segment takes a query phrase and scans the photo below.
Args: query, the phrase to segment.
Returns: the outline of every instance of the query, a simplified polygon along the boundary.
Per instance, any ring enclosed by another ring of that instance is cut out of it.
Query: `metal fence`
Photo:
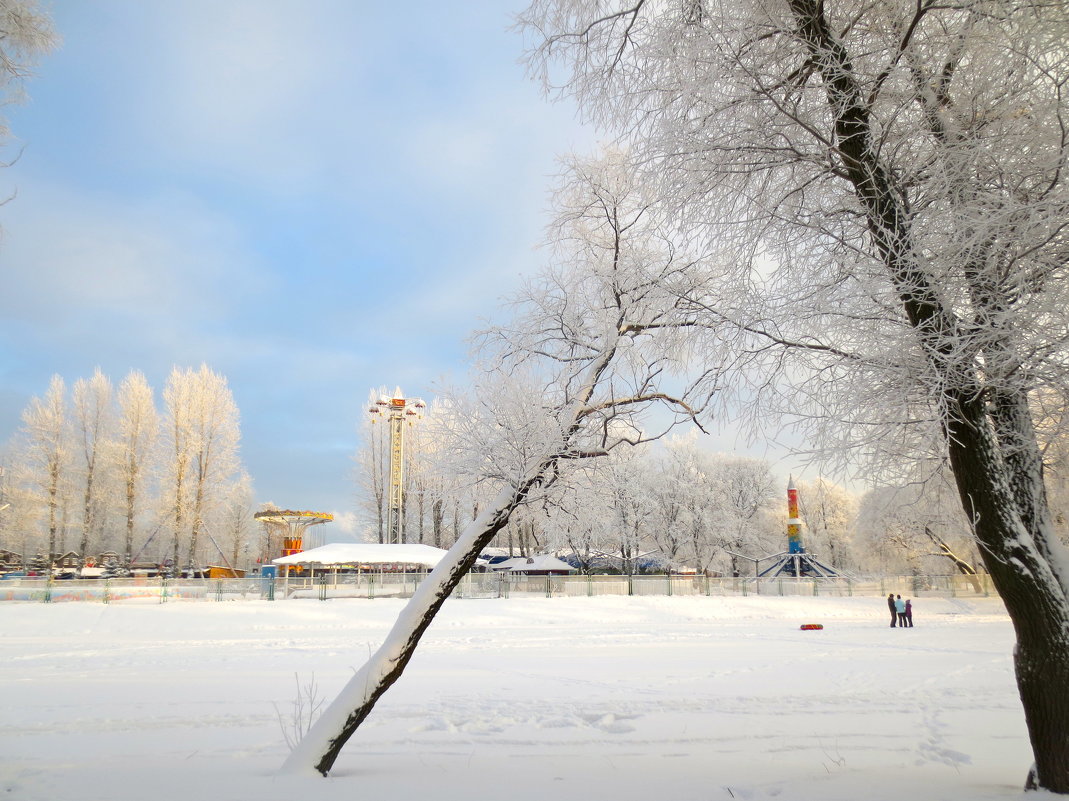
[[[775,596],[876,597],[892,593],[918,597],[973,597],[995,595],[989,576],[901,576],[827,580],[782,578],[766,580],[674,575],[604,575],[534,576],[499,573],[473,573],[465,576],[453,595],[460,598],[639,596]],[[385,573],[340,574],[326,573],[312,578],[178,579],[135,578],[50,580],[38,578],[17,578],[0,581],[0,601],[44,602],[157,603],[184,601],[219,601],[360,598],[409,598],[427,574]]]

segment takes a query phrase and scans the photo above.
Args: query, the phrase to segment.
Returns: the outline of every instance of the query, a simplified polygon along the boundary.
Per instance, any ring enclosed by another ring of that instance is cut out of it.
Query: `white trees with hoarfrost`
[[[186,564],[192,567],[197,563],[197,552],[207,516],[224,498],[228,487],[238,473],[239,413],[225,378],[203,364],[198,370],[174,368],[164,389],[165,417],[163,436],[165,491],[162,499],[171,528],[173,563],[176,569],[182,564],[180,550],[182,537],[186,538]]]
[[[31,487],[31,495],[47,508],[47,545],[49,562],[57,556],[57,539],[62,539],[61,529],[62,523],[61,509],[64,505],[63,493],[71,462],[70,424],[67,410],[66,385],[60,376],[54,375],[43,398],[34,397],[22,415],[22,434],[23,438],[22,457],[25,462],[25,475]]]
[[[955,4],[925,0],[685,0],[681,2],[536,0],[521,20],[532,42],[531,65],[547,80],[565,65],[564,93],[574,96],[588,117],[616,129],[696,241],[715,241],[731,266],[734,303],[725,303],[723,282],[705,285],[720,297],[679,292],[694,312],[736,324],[752,371],[743,384],[757,407],[795,419],[824,452],[869,457],[868,469],[888,469],[936,440],[952,469],[959,499],[1017,632],[1016,673],[1036,762],[1028,784],[1069,794],[1069,586],[1069,559],[1052,526],[1029,398],[1037,391],[1067,383],[1069,166],[1069,5],[1028,0],[972,0]]]
[[[97,367],[91,379],[76,379],[72,390],[74,437],[77,443],[82,493],[81,516],[81,533],[77,551],[84,567],[91,556],[90,544],[102,527],[106,502],[109,460],[113,434],[112,386],[110,380]]]
[[[688,289],[692,264],[666,233],[660,213],[616,155],[594,163],[572,161],[557,200],[558,218],[549,235],[555,246],[555,265],[530,283],[515,302],[515,319],[482,335],[484,373],[453,402],[454,421],[463,429],[453,441],[464,446],[469,468],[500,488],[496,496],[463,531],[458,541],[412,597],[385,640],[291,753],[284,770],[329,772],[343,746],[406,666],[422,635],[447,597],[516,508],[531,501],[566,472],[570,463],[647,439],[634,416],[646,405],[657,402],[667,409],[668,427],[691,418],[705,402],[684,385],[677,393],[666,389],[690,343],[683,330],[689,319],[679,311],[675,296]]]
[[[154,399],[154,393],[142,372],[134,371],[127,375],[120,386],[118,394],[118,470],[120,477],[124,523],[123,554],[124,565],[128,566],[132,560],[136,521],[144,503],[144,493],[153,451],[159,432],[159,421]]]
[[[239,412],[225,377],[202,365],[197,371],[187,370],[184,379],[192,383],[190,415],[192,456],[192,497],[190,534],[187,563],[191,567],[197,564],[197,548],[208,516],[221,503],[239,468],[238,451],[240,437]]]
[[[807,550],[820,556],[832,566],[844,570],[856,570],[853,553],[852,532],[858,506],[857,499],[844,488],[824,478],[818,478],[812,481],[798,481],[801,518],[805,527],[804,537]]]

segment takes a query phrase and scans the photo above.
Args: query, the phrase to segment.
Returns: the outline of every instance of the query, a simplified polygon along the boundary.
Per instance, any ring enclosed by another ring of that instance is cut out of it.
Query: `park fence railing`
[[[681,575],[595,575],[535,576],[511,573],[469,573],[454,592],[454,597],[471,598],[634,596],[774,596],[877,597],[892,593],[910,597],[981,597],[995,594],[989,576],[887,576],[827,580],[803,578],[752,579]],[[17,578],[0,581],[0,601],[42,602],[157,603],[188,601],[299,600],[409,598],[427,574],[423,573],[368,573],[352,574],[325,572],[311,577],[290,577],[227,579],[180,579],[134,578],[50,580],[39,578]]]

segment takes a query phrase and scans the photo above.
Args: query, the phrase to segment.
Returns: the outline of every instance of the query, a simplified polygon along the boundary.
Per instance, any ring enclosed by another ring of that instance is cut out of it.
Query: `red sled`
[[[802,624],[800,627],[801,630],[823,630],[823,624]]]

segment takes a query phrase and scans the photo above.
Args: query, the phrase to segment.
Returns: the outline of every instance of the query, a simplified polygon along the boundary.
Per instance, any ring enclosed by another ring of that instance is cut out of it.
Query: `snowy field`
[[[273,775],[288,752],[275,708],[290,717],[297,673],[305,685],[313,675],[323,697],[330,699],[387,631],[403,602],[387,600],[137,604],[3,604],[0,608],[0,798],[28,801],[341,800],[507,801],[777,799],[785,801],[973,801],[1019,798],[1031,756],[1011,670],[1012,629],[998,599],[924,599],[917,604],[915,630],[891,630],[882,598],[603,597],[567,599],[454,600],[447,604],[408,669],[343,752],[330,778]],[[824,631],[799,631],[808,622],[824,623]]]

